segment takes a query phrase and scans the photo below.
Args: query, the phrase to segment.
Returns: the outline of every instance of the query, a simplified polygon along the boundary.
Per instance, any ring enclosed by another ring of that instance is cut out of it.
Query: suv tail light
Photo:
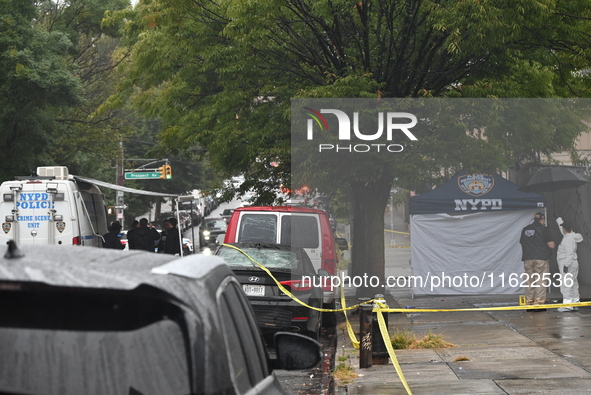
[[[302,292],[311,290],[313,285],[311,279],[308,278],[304,280],[293,280],[281,281],[280,284],[284,286],[288,287],[293,291],[298,292]]]
[[[80,236],[77,236],[72,239],[72,244],[75,245],[82,245]]]

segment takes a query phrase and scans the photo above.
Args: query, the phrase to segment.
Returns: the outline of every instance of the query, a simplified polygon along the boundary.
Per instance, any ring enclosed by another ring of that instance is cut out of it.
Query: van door
[[[284,213],[280,213],[280,217],[281,229],[279,237],[279,243],[282,244],[297,246],[304,248],[313,264],[316,271],[321,268],[322,258],[322,239],[320,235],[320,227],[318,215],[314,214]]]
[[[18,213],[15,222],[11,223],[12,233],[3,229],[7,236],[14,239],[18,244],[71,244],[76,225],[71,219],[74,215],[71,211],[71,206],[68,201],[70,197],[66,185],[62,183],[52,182],[26,182],[16,194],[14,205]],[[50,193],[47,189],[52,189],[64,197],[59,200],[55,199],[56,193]]]
[[[83,245],[102,247],[102,237],[108,230],[108,225],[106,209],[104,202],[104,197],[100,191],[95,185],[79,182],[78,185],[80,192],[80,205],[78,208],[81,241]]]

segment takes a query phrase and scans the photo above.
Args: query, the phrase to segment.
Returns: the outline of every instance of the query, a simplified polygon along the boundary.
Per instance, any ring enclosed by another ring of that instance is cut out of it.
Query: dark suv
[[[193,255],[183,258],[140,251],[125,252],[102,249],[75,247],[26,245],[20,253],[7,254],[0,263],[0,367],[0,392],[18,394],[124,394],[185,395],[190,394],[283,393],[283,389],[269,368],[308,369],[320,361],[320,344],[309,338],[289,333],[280,333],[275,338],[276,359],[269,359],[250,306],[237,280],[221,258],[207,255]]]

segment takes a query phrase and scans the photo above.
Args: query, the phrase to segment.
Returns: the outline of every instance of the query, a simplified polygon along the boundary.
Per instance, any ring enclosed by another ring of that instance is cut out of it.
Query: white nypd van
[[[102,237],[107,231],[108,223],[104,197],[96,185],[76,179],[74,175],[69,175],[67,167],[59,166],[57,167],[38,167],[36,176],[18,177],[13,181],[6,181],[0,185],[0,219],[2,223],[0,234],[0,243],[4,243],[13,239],[17,245],[31,244],[76,245],[102,247]]]

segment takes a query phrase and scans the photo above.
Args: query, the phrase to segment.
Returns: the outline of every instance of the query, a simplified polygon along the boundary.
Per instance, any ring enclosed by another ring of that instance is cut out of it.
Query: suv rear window
[[[137,330],[126,332],[93,332],[41,329],[0,328],[0,365],[3,370],[0,387],[14,388],[27,393],[71,395],[85,394],[90,395],[138,393],[144,395],[176,394],[183,395],[190,393],[188,377],[187,357],[185,352],[184,335],[177,324],[169,320],[164,320]]]
[[[221,247],[219,251],[218,255],[224,258],[229,266],[233,268],[243,268],[258,267],[250,258],[270,269],[280,269],[301,271],[301,263],[296,254],[288,250],[282,250],[275,248],[242,247],[240,252],[238,249]],[[247,254],[248,256],[244,255],[241,251]]]
[[[12,286],[3,285],[0,296],[0,364],[2,372],[0,376],[0,388],[6,387],[29,393],[90,395],[138,393],[143,395],[154,394],[187,395],[190,391],[186,333],[187,311],[152,291],[138,288],[130,291],[100,289],[53,287],[42,285],[16,285]]]

